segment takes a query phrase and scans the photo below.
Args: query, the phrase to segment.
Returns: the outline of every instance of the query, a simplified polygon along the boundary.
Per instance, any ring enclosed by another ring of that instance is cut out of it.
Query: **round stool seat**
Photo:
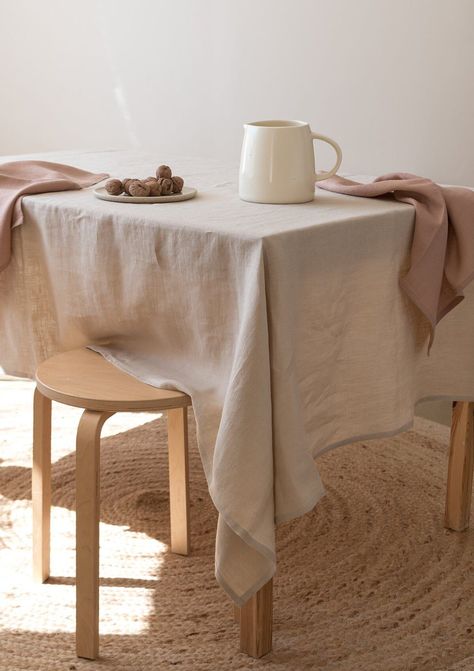
[[[186,394],[178,391],[156,388],[143,382],[124,372],[109,362],[98,353],[85,348],[59,353],[41,363],[36,372],[37,389],[45,396],[61,403],[86,409],[112,412],[142,410],[163,410],[191,406],[191,398]]]

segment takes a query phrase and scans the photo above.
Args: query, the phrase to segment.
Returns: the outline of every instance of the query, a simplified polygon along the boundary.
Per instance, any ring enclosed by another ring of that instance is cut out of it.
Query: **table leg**
[[[453,405],[447,487],[445,521],[445,527],[458,531],[466,530],[469,525],[474,463],[474,403],[461,401],[455,401]]]
[[[272,611],[273,599],[272,594],[274,581],[270,580],[252,597],[240,609],[240,647],[241,651],[255,658],[259,658],[270,652],[272,648]]]
[[[235,604],[233,604],[233,618],[235,623],[240,625],[240,618],[241,608],[239,607]]]
[[[100,465],[100,434],[103,424],[113,413],[85,410],[81,418],[77,434],[76,451],[76,650],[78,657],[93,659],[97,658],[99,645],[99,530],[100,498],[99,487]]]

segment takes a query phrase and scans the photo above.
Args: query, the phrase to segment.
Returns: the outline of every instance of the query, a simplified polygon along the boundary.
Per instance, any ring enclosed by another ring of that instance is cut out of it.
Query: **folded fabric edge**
[[[209,487],[209,492],[212,500],[216,508],[227,526],[248,545],[255,550],[270,562],[270,567],[268,571],[241,596],[237,595],[227,582],[216,566],[215,573],[216,580],[237,606],[241,607],[260,589],[273,577],[276,571],[276,553],[254,539],[249,533],[239,525],[227,514],[222,505],[218,504],[217,498]],[[282,515],[275,518],[275,526],[304,515],[311,511],[323,497],[326,493],[322,484],[311,496],[306,504],[297,509]]]
[[[267,575],[266,574],[242,596],[240,597],[235,593],[225,580],[217,568],[215,571],[215,576],[217,581],[220,586],[228,595],[237,606],[240,607],[244,606],[247,601],[270,580],[273,578],[276,570],[276,562],[270,568]]]
[[[276,563],[275,552],[257,541],[244,529],[228,515],[224,505],[221,504],[217,495],[213,490],[212,484],[208,482],[208,490],[212,501],[215,507],[227,526],[245,543],[266,559],[270,563],[270,568],[265,574],[264,578],[260,580],[246,591],[244,595],[239,597],[228,584],[216,567],[215,574],[218,583],[237,605],[242,605],[269,580],[275,574]],[[109,352],[105,346],[90,344],[85,347],[102,355],[105,359],[139,380],[144,381],[132,371],[121,361],[117,359]],[[302,513],[307,512],[314,507],[316,501]],[[189,390],[186,393],[192,396]]]
[[[412,418],[400,426],[394,429],[386,431],[364,434],[343,439],[332,444],[327,445],[312,458],[316,459],[334,449],[365,440],[369,440],[389,438],[409,430],[413,427],[414,421],[414,412]],[[418,400],[414,402],[414,405],[422,401],[437,400],[448,400],[444,397],[426,397]]]
[[[319,502],[326,494],[325,488],[321,480],[319,480],[320,487],[314,493],[310,498],[308,502],[299,508],[284,514],[275,516],[275,523],[277,526],[303,516],[312,511]]]

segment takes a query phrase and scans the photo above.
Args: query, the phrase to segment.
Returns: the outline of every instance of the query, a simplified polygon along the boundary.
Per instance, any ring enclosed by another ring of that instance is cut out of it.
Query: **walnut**
[[[147,184],[139,180],[132,180],[128,187],[130,195],[134,197],[145,197],[150,195],[150,186]]]
[[[123,187],[126,194],[130,195],[129,188],[130,184],[134,181],[138,181],[134,178],[127,178],[123,180]]]
[[[155,179],[151,180],[146,180],[145,183],[149,186],[150,190],[150,194],[149,195],[154,197],[157,196],[161,196],[162,194],[162,185]]]
[[[148,185],[150,189],[150,193],[149,195],[154,197],[157,196],[161,196],[162,192],[162,188],[158,181],[156,177],[148,177],[144,180],[144,183]]]
[[[106,182],[105,187],[105,188],[110,195],[120,195],[123,191],[124,190],[123,185],[121,180],[117,179],[111,179]]]
[[[161,185],[161,195],[164,195],[163,196],[172,194],[173,190],[173,183],[171,179],[167,178],[159,178],[157,183]]]
[[[172,176],[172,172],[170,167],[166,165],[161,165],[156,169],[156,174],[157,178],[165,178],[170,179]]]
[[[178,176],[174,176],[171,178],[173,185],[173,193],[180,193],[182,190],[184,183],[184,179]]]

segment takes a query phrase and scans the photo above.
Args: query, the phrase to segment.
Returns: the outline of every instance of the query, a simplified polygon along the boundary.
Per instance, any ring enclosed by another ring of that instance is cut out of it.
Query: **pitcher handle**
[[[333,168],[329,171],[320,173],[315,175],[315,181],[319,181],[324,180],[332,176],[336,173],[339,168],[342,161],[342,152],[340,147],[335,141],[328,137],[323,135],[311,132],[313,140],[320,140],[325,142],[331,145],[334,149],[336,153],[336,162]]]

